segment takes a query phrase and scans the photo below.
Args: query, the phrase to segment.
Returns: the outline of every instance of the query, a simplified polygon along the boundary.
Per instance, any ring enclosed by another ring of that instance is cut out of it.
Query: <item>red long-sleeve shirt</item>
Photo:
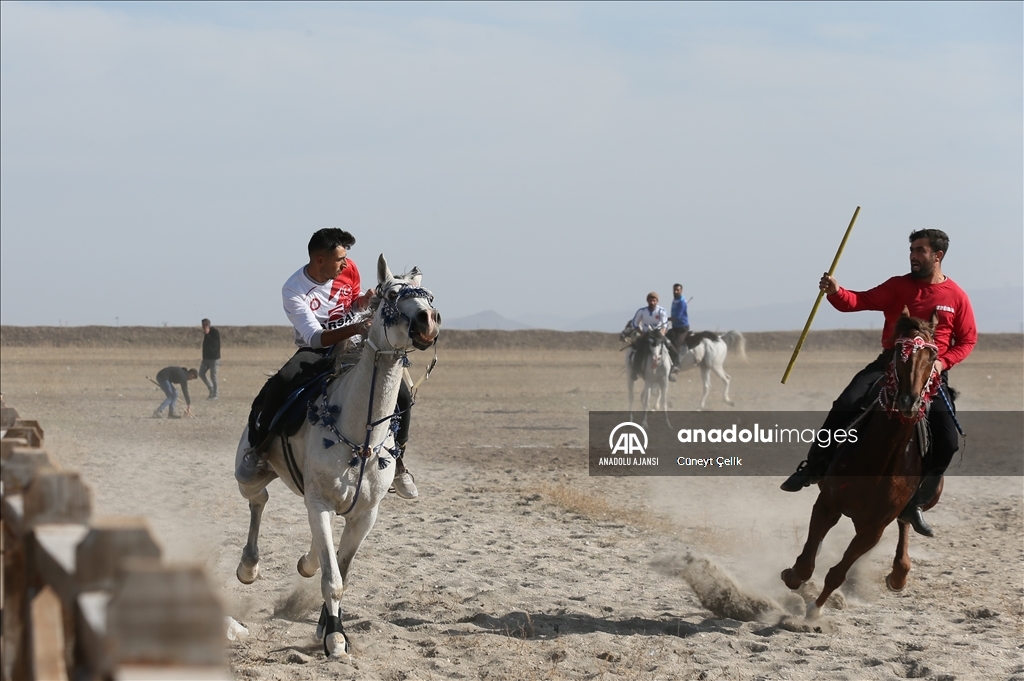
[[[948,276],[943,282],[934,284],[924,282],[908,274],[891,278],[868,291],[857,292],[841,288],[836,293],[826,297],[833,307],[841,312],[853,312],[867,310],[883,311],[885,321],[881,340],[884,348],[891,350],[894,346],[893,339],[896,323],[906,306],[912,316],[930,321],[933,312],[938,315],[934,341],[939,351],[939,357],[947,370],[962,361],[971,353],[977,341],[977,332],[973,310],[967,294]]]

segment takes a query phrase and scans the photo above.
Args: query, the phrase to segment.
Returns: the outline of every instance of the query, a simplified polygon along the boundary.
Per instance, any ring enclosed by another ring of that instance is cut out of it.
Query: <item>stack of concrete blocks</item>
[[[161,550],[144,518],[91,518],[91,492],[76,472],[62,470],[44,446],[44,433],[37,421],[23,420],[0,400],[0,491],[3,559],[0,571],[0,603],[2,626],[0,673],[3,680],[130,679],[231,679],[225,660],[225,620],[222,607],[201,568],[163,564]]]

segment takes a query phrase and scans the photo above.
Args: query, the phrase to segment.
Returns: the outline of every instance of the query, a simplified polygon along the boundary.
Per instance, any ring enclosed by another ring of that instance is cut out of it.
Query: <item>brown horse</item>
[[[818,598],[807,606],[807,618],[816,619],[829,596],[845,581],[848,571],[855,561],[877,544],[885,528],[896,519],[917,490],[922,475],[922,461],[919,453],[917,424],[924,416],[927,405],[938,388],[940,375],[932,369],[938,350],[932,341],[936,316],[929,322],[910,317],[906,308],[894,333],[895,351],[886,375],[886,383],[873,407],[857,421],[856,426],[859,436],[856,443],[848,443],[840,449],[825,478],[819,483],[820,493],[813,508],[807,540],[793,567],[783,571],[781,577],[788,587],[795,590],[812,576],[816,553],[829,530],[845,515],[853,521],[856,532],[842,559],[826,575],[824,588]],[[897,592],[905,587],[910,567],[908,551],[909,523],[899,519],[899,538],[892,571],[885,580],[889,588]],[[924,509],[930,508],[937,503],[942,490],[941,482],[936,493]]]

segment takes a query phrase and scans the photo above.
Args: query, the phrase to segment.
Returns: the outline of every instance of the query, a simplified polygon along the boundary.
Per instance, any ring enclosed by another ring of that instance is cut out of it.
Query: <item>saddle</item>
[[[716,341],[720,339],[720,335],[714,332],[708,331],[703,331],[699,332],[692,332],[688,334],[682,339],[685,346],[690,350],[692,350],[698,346],[704,340]]]
[[[290,437],[295,435],[305,420],[309,404],[323,393],[325,386],[332,378],[333,368],[329,368],[292,392],[278,411],[271,416],[271,424],[266,438],[256,449],[256,453],[262,453],[268,449],[275,438],[281,436]],[[266,415],[261,413],[258,418],[263,419]]]
[[[313,376],[292,391],[277,412],[257,415],[258,421],[269,417],[270,423],[267,436],[256,448],[256,453],[263,453],[268,449],[276,437],[293,437],[306,419],[309,404],[322,394],[329,383],[345,375],[358,360],[362,348],[361,343],[336,349],[315,363]]]

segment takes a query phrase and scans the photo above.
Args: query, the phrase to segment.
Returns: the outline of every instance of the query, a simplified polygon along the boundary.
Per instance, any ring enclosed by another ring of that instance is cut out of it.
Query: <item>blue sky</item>
[[[308,234],[326,225],[347,228],[359,239],[352,253],[367,279],[381,251],[396,269],[419,265],[447,318],[493,309],[511,317],[531,313],[576,318],[641,305],[646,292],[681,280],[706,309],[745,307],[809,299],[857,204],[863,212],[837,273],[842,284],[863,289],[906,269],[906,236],[913,228],[940,227],[952,236],[946,271],[969,291],[1021,286],[1024,275],[1024,57],[1021,3],[480,4],[2,3],[0,9],[0,318],[4,324],[192,324],[205,315],[224,325],[282,323],[279,286],[304,260]]]

